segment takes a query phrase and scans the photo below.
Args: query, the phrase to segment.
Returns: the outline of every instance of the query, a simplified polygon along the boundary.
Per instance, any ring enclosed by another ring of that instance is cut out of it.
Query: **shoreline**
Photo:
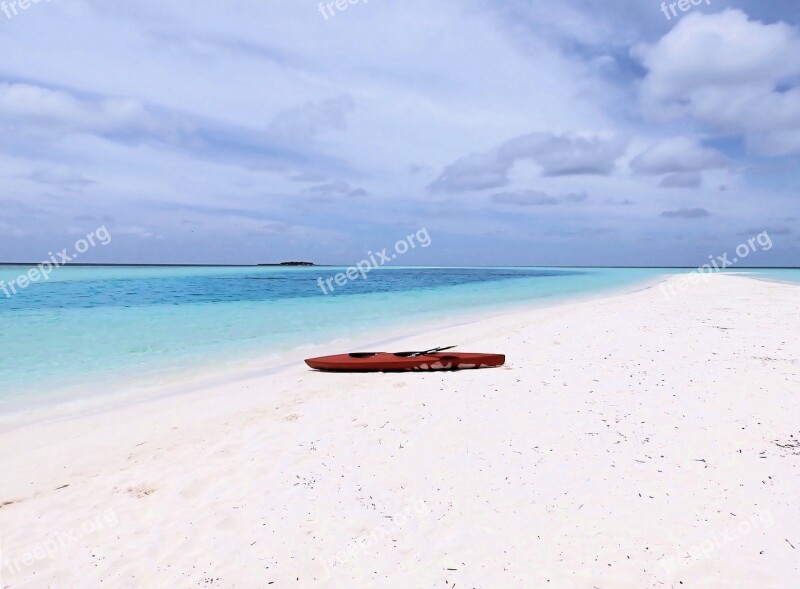
[[[281,373],[303,363],[303,359],[312,355],[332,353],[333,346],[351,346],[352,350],[392,344],[407,339],[422,338],[428,333],[504,317],[517,313],[602,299],[657,287],[673,276],[666,273],[622,286],[608,287],[589,292],[527,299],[496,306],[489,304],[463,310],[450,319],[434,322],[419,318],[406,325],[397,325],[390,329],[365,330],[355,337],[338,338],[319,344],[302,344],[283,354],[272,351],[263,351],[263,359],[249,358],[223,361],[224,368],[196,370],[202,364],[198,361],[180,367],[158,368],[150,376],[133,378],[129,376],[112,375],[103,378],[94,391],[85,392],[85,384],[74,384],[57,387],[56,400],[50,399],[32,401],[31,405],[15,408],[0,414],[0,432],[38,423],[71,418],[105,411],[169,396],[187,395],[207,387],[227,384]],[[109,386],[116,388],[111,392],[106,392]]]
[[[205,386],[190,396],[174,395],[89,414],[0,432],[4,476],[0,484],[0,528],[3,532],[3,580],[15,587],[100,586],[116,588],[201,585],[211,578],[221,587],[282,586],[310,587],[513,586],[753,586],[788,589],[800,574],[800,518],[796,414],[800,411],[800,286],[716,274],[665,301],[655,288],[523,311],[427,332],[426,337],[461,341],[465,347],[507,353],[503,368],[445,373],[329,374],[293,367],[276,374]],[[53,548],[52,538],[76,538],[68,545]],[[399,341],[405,348],[419,335]]]

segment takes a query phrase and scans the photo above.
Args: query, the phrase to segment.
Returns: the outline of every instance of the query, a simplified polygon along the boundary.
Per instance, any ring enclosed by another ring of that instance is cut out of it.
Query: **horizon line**
[[[198,263],[67,263],[60,266],[60,268],[69,267],[155,267],[236,268],[255,268],[268,267],[289,269],[322,267],[345,268],[352,266],[352,264],[324,264],[296,265],[276,263],[272,264],[220,264]],[[409,268],[604,268],[627,269],[697,269],[699,266],[659,265],[545,265],[477,265],[455,266],[438,265],[426,266],[390,266],[374,269]],[[733,268],[727,268],[724,270],[742,269],[800,269],[800,266],[737,266]],[[34,267],[43,262],[0,262],[0,267],[8,267],[17,266]]]

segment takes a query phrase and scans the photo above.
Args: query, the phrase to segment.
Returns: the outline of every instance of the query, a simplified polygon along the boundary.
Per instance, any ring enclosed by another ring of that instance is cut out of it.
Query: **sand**
[[[583,588],[749,587],[797,589],[800,578],[800,287],[716,274],[667,296],[657,288],[497,317],[410,338],[395,347],[411,349],[433,343],[459,343],[461,351],[505,351],[509,360],[504,368],[453,373],[325,374],[295,366],[277,374],[217,383],[196,390],[52,422],[37,422],[1,433],[0,531],[3,587],[180,588],[198,587]]]

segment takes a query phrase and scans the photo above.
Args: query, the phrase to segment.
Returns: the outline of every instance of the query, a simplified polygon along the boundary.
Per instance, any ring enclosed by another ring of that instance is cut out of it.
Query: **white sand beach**
[[[658,288],[526,311],[418,335],[393,346],[399,350],[459,343],[459,350],[506,353],[505,368],[445,373],[319,374],[300,364],[278,374],[239,380],[63,420],[32,424],[1,433],[0,528],[1,588],[264,588],[268,587],[471,588],[797,588],[800,584],[800,286],[716,274],[668,297]]]

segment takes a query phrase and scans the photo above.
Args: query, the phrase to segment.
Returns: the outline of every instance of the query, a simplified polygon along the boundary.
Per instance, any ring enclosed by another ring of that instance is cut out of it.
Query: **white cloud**
[[[0,53],[7,55],[0,80],[0,169],[6,195],[48,213],[23,212],[15,221],[32,235],[60,232],[61,216],[113,214],[120,226],[146,228],[170,241],[171,249],[154,240],[126,238],[130,256],[157,260],[171,250],[199,261],[263,257],[269,250],[295,252],[277,233],[285,225],[310,228],[294,234],[312,259],[330,257],[330,244],[320,245],[319,231],[334,228],[343,255],[363,255],[362,231],[376,235],[397,221],[418,226],[436,218],[453,238],[493,230],[504,239],[533,235],[530,225],[546,216],[548,228],[589,226],[598,217],[637,244],[647,227],[664,226],[661,210],[695,205],[685,201],[667,204],[652,184],[691,187],[701,204],[719,196],[716,186],[727,185],[725,211],[714,222],[758,223],[760,209],[794,206],[783,186],[750,183],[753,162],[736,149],[739,134],[759,153],[787,153],[797,147],[793,27],[766,25],[740,18],[743,28],[730,34],[723,18],[686,16],[672,29],[656,6],[613,0],[590,6],[583,0],[466,0],[369,2],[325,22],[314,4],[268,0],[186,5],[155,0],[137,0],[135,7],[99,0],[75,0],[28,12],[0,35]],[[629,138],[625,163],[669,133],[704,138],[681,159],[652,153],[638,162],[645,168],[665,170],[655,179],[617,164]],[[538,215],[514,215],[490,196],[497,191],[521,204],[537,200],[530,186],[564,204],[534,209]],[[643,73],[627,56],[632,41],[653,40],[640,50],[647,75],[639,95],[650,119],[642,120],[632,89]],[[214,238],[185,247],[192,206],[213,209],[191,236],[214,234]],[[716,166],[706,149],[712,142],[727,154],[730,168],[698,169],[698,161]],[[32,241],[15,239],[8,244],[21,260],[37,253]],[[486,260],[506,261],[505,243],[485,241]],[[485,189],[484,197],[447,201],[449,194]],[[753,30],[763,43],[752,48],[736,36]],[[586,247],[575,248],[562,262],[586,255]],[[451,261],[467,259],[459,244]],[[433,197],[425,188],[431,184],[442,191]],[[570,206],[588,192],[593,198]],[[245,232],[260,236],[248,242]]]
[[[151,130],[155,127],[155,121],[140,102],[132,99],[111,99],[89,100],[80,99],[69,93],[28,84],[17,84],[0,83],[0,119],[7,125],[24,123],[46,128],[73,131],[106,132],[129,132]]]
[[[631,169],[636,173],[652,175],[697,172],[709,169],[726,167],[727,163],[725,156],[716,150],[702,146],[696,140],[685,137],[673,137],[661,141],[649,147],[630,162]]]
[[[639,46],[632,52],[648,70],[640,89],[641,104],[646,114],[656,119],[674,119],[685,117],[696,121],[716,132],[743,136],[752,150],[758,153],[776,155],[800,151],[800,89],[797,78],[800,73],[800,36],[796,28],[782,22],[767,24],[750,19],[743,11],[727,10],[721,13],[710,15],[695,13],[685,17],[667,34],[655,44]]]
[[[508,174],[519,160],[531,160],[538,165],[543,176],[593,175],[607,175],[612,171],[616,162],[624,152],[626,142],[619,138],[584,137],[572,134],[558,135],[546,133],[532,133],[508,140],[496,148],[486,153],[468,155],[447,166],[430,187],[433,191],[452,192],[484,189],[505,186],[509,181]]]
[[[670,174],[664,177],[658,185],[665,188],[699,188],[702,184],[702,174],[695,172],[681,172]]]
[[[346,94],[336,98],[314,103],[309,103],[280,112],[274,117],[269,126],[269,131],[278,136],[293,142],[307,142],[313,140],[318,134],[327,130],[342,130],[346,128],[347,117],[355,108],[355,100]]]

